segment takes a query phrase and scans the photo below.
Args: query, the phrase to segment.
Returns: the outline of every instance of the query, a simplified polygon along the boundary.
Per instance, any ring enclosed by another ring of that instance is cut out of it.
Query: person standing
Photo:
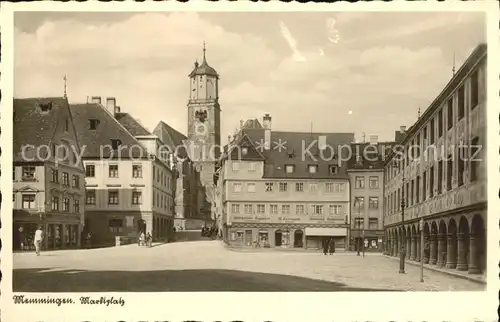
[[[34,240],[34,244],[36,252],[36,255],[39,256],[42,242],[44,235],[44,234],[40,225],[35,232]]]
[[[324,255],[327,255],[328,250],[329,240],[325,238],[323,240],[323,251]]]
[[[329,255],[332,255],[335,251],[335,242],[332,237],[331,239],[330,237],[329,241],[329,245],[328,247],[329,251]]]

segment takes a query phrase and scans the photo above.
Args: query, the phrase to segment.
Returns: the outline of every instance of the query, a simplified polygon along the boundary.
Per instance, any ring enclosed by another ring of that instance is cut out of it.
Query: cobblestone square
[[[398,274],[399,262],[377,254],[368,253],[364,258],[353,253],[336,253],[330,256],[319,253],[272,251],[238,252],[227,249],[219,241],[193,241],[158,245],[151,248],[145,248],[135,245],[87,250],[75,250],[44,252],[38,257],[33,253],[14,253],[14,270],[13,285],[14,291],[31,292],[80,292],[127,291],[131,292],[178,291],[479,291],[485,289],[485,285],[428,270],[424,271],[424,284],[419,281],[420,272],[418,266],[406,265],[407,274]]]

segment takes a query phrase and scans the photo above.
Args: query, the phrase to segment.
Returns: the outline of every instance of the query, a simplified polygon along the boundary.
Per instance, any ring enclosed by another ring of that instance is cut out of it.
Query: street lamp
[[[402,173],[401,204],[401,221],[402,233],[404,230],[404,221],[405,199],[405,193],[404,189],[405,185],[405,159],[404,157],[401,161],[399,168],[401,169]],[[404,275],[405,271],[405,242],[403,239],[401,244],[400,251],[400,264],[399,273]]]

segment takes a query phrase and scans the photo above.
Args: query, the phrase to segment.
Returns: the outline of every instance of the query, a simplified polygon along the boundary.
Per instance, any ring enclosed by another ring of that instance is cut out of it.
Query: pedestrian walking
[[[331,239],[330,237],[329,244],[329,254],[332,255],[335,251],[335,242],[332,237]]]
[[[148,231],[146,239],[146,243],[147,247],[152,247],[152,235],[150,231]]]
[[[38,226],[37,230],[35,231],[34,242],[34,244],[37,257],[38,256],[40,255],[40,251],[42,242],[44,235],[41,226]]]
[[[138,244],[139,246],[143,246],[144,245],[145,235],[143,231],[141,231],[139,235]]]
[[[86,237],[86,248],[89,249],[91,248],[91,243],[92,233],[90,232],[89,231]]]
[[[329,243],[328,239],[323,239],[323,251],[324,255],[327,255],[328,249],[328,243]]]

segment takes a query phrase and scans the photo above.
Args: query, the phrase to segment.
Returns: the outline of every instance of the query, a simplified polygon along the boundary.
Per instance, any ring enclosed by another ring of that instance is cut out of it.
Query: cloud
[[[416,119],[418,104],[423,107],[437,95],[451,76],[451,59],[443,54],[449,44],[445,41],[453,32],[453,28],[439,27],[448,30],[443,37],[412,43],[412,47],[395,44],[387,45],[383,39],[363,46],[351,46],[343,38],[355,39],[351,28],[361,28],[360,20],[370,26],[370,14],[350,17],[343,14],[335,16],[335,26],[341,26],[343,39],[331,50],[321,44],[305,45],[299,52],[297,44],[307,39],[300,32],[301,20],[290,13],[286,25],[278,19],[269,19],[269,27],[259,34],[241,19],[224,24],[196,13],[140,13],[118,20],[110,19],[109,23],[90,23],[73,15],[68,19],[46,20],[32,33],[15,30],[15,97],[46,96],[62,96],[64,90],[63,75],[68,77],[68,96],[71,102],[84,102],[89,95],[114,96],[124,112],[128,112],[140,120],[151,131],[160,119],[185,133],[187,129],[188,75],[192,70],[195,59],[201,60],[203,40],[207,43],[207,62],[220,73],[220,103],[222,110],[221,137],[223,141],[239,125],[241,119],[260,118],[268,112],[273,116],[273,129],[292,131],[309,131],[312,122],[316,131],[343,132],[364,132],[378,134],[381,139],[392,139],[393,131],[403,124],[411,125]],[[322,16],[317,25],[318,34],[309,33],[325,43],[325,21],[329,16]],[[471,38],[464,48],[455,48],[458,57],[466,57],[471,46],[475,45],[475,38]],[[277,23],[281,27],[273,33],[268,31]],[[377,34],[375,27],[368,27],[373,34]],[[298,30],[294,38],[289,30]],[[282,37],[289,47],[283,47]],[[462,63],[457,58],[457,68]]]

